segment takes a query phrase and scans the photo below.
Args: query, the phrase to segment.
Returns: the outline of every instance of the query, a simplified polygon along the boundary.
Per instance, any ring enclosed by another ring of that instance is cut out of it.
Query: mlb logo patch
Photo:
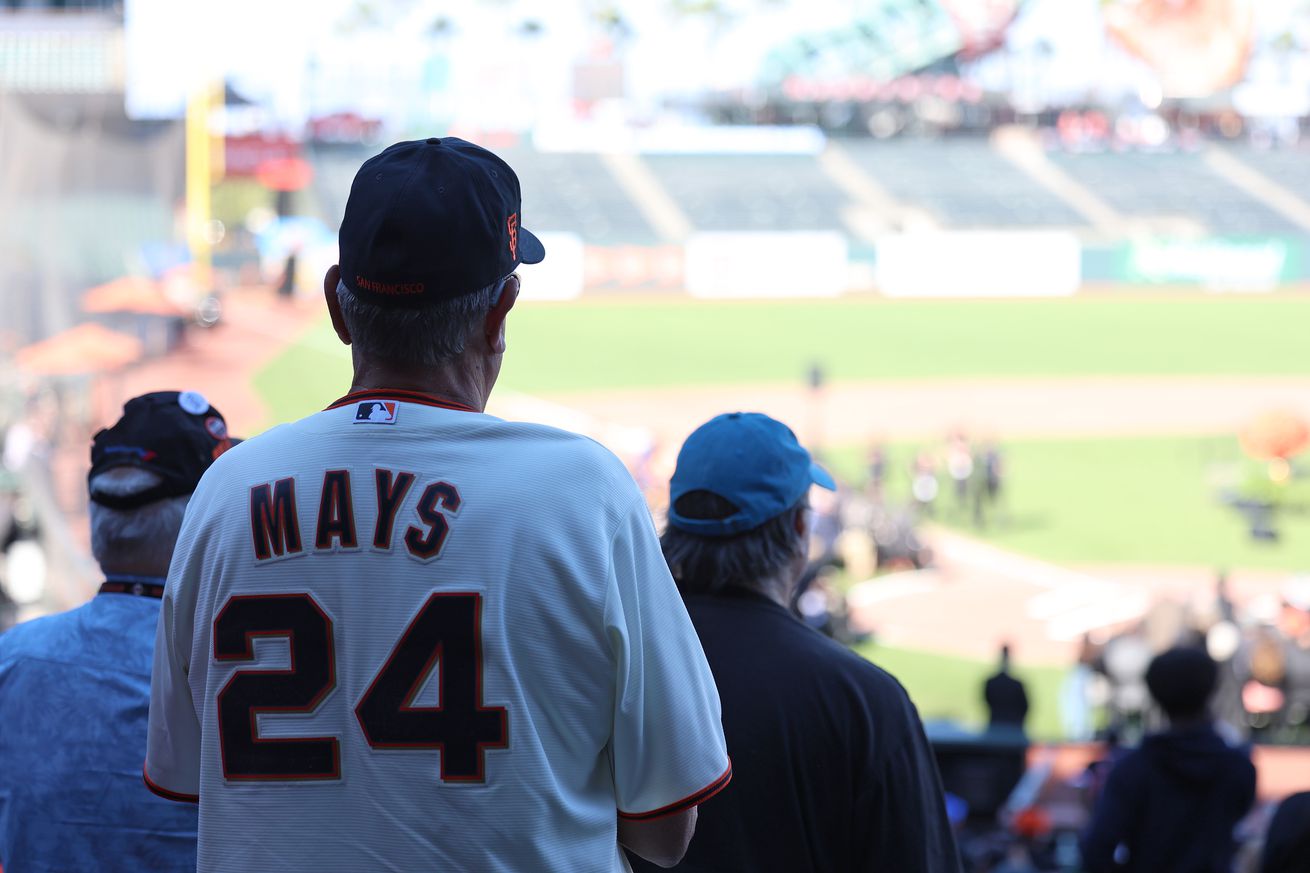
[[[397,419],[398,403],[394,401],[362,401],[357,406],[354,423],[366,423],[395,424]]]

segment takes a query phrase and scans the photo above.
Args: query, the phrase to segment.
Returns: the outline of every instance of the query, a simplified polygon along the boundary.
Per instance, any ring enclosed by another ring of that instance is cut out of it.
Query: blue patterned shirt
[[[160,599],[128,593],[101,593],[80,608],[18,625],[0,636],[0,861],[6,873],[52,873],[56,871],[195,871],[197,811],[194,805],[169,802],[150,793],[143,781],[151,666]],[[134,579],[117,586],[131,592]]]

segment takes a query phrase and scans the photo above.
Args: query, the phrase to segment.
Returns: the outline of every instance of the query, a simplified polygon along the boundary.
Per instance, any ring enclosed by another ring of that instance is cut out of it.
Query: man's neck
[[[793,586],[781,578],[771,577],[758,580],[752,587],[752,590],[785,608],[791,609],[791,597]]]
[[[391,365],[386,362],[357,360],[350,392],[392,389],[428,394],[458,403],[480,412],[484,411],[491,388],[486,379],[465,365],[461,358],[445,366],[427,369]]]

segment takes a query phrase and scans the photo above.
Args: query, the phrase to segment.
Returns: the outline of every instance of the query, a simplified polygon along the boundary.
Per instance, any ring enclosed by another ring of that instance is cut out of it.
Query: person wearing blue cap
[[[790,610],[791,596],[807,562],[808,492],[813,485],[832,490],[836,485],[784,424],[758,412],[719,415],[694,431],[683,444],[671,482],[667,528],[660,543],[701,641],[719,689],[728,748],[734,763],[734,782],[701,809],[696,836],[678,870],[806,873],[893,870],[897,873],[955,873],[960,864],[936,765],[917,713],[903,688],[886,672],[800,622]],[[634,858],[634,870],[653,869]]]

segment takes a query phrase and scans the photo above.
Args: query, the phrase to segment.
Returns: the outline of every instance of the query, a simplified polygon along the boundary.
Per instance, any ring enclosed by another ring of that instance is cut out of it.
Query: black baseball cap
[[[546,253],[539,239],[521,225],[521,192],[518,178],[508,164],[491,152],[454,136],[396,143],[364,163],[354,178],[339,233],[341,281],[359,298],[373,304],[401,308],[417,308],[472,293],[512,273],[520,263],[539,263]]]
[[[150,471],[160,477],[161,483],[150,489],[126,495],[117,495],[91,490],[90,500],[113,509],[133,509],[164,498],[186,495],[194,491],[204,473],[217,457],[233,445],[223,415],[196,391],[165,391],[145,394],[127,401],[117,424],[96,433],[93,439],[88,484],[98,475],[116,467],[128,466]]]

